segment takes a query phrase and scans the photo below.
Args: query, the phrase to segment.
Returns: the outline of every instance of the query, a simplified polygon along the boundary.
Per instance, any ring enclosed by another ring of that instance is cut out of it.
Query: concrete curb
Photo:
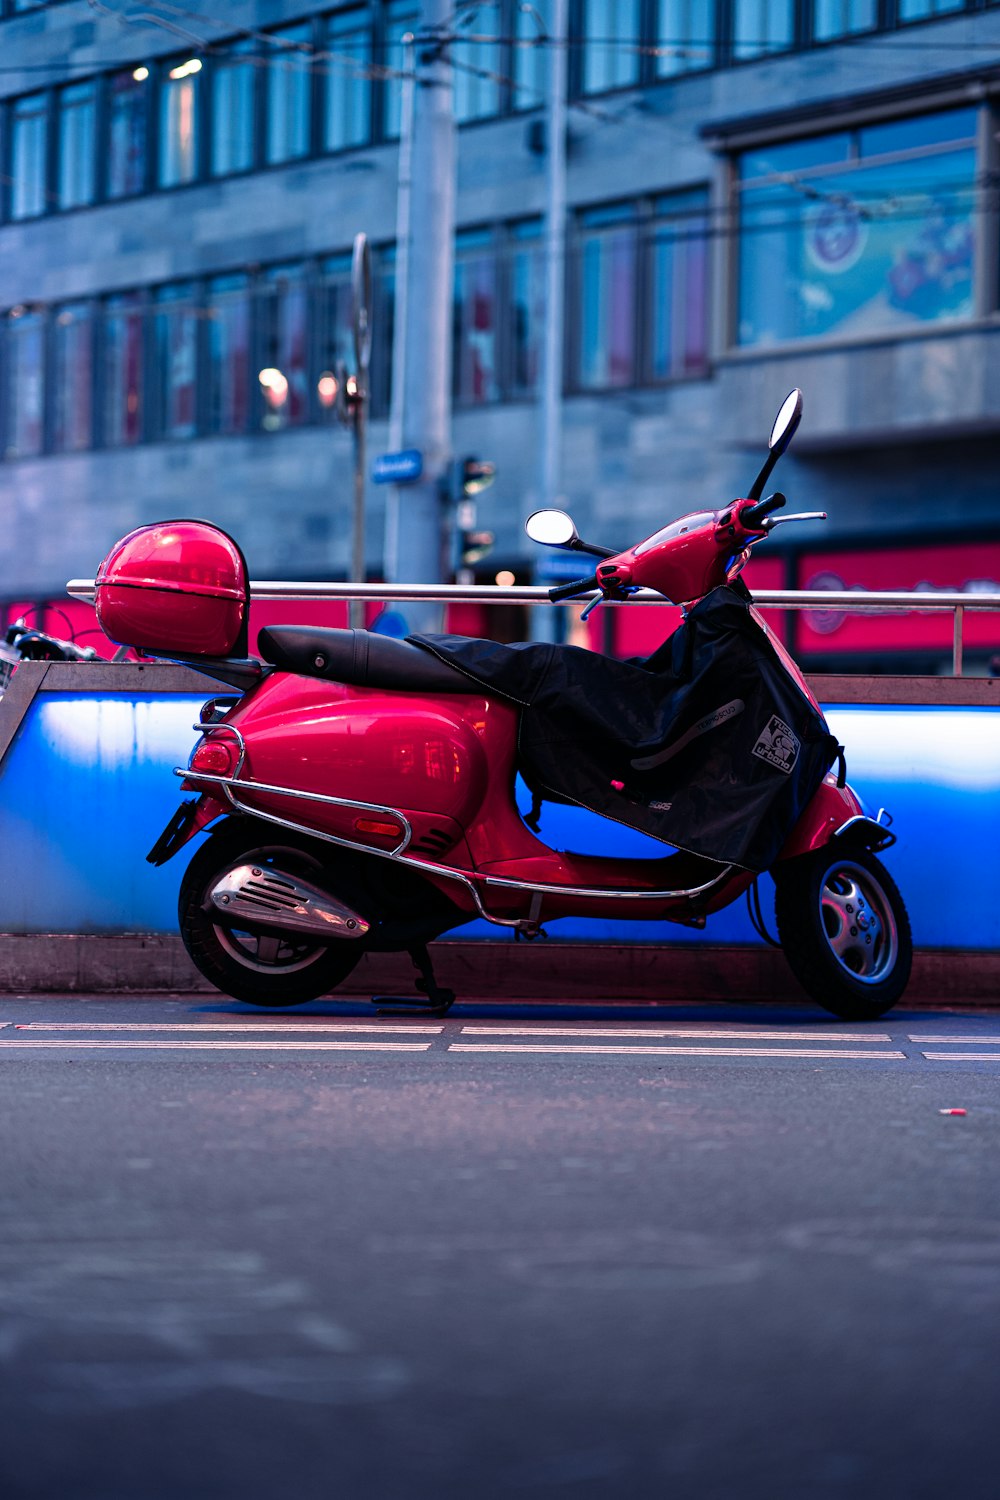
[[[808,1002],[779,951],[754,947],[553,942],[532,944],[488,941],[443,941],[432,946],[437,978],[463,998],[609,1000],[782,1000]],[[0,993],[215,993],[192,966],[178,936],[159,934],[0,934]],[[1000,954],[986,951],[921,950],[915,955],[913,975],[905,997],[907,1005],[965,1004],[1000,1009]],[[406,954],[366,955],[338,995],[413,994],[413,969]]]

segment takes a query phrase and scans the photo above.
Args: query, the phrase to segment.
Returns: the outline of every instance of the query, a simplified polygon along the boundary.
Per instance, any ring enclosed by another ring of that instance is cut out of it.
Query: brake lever
[[[827,512],[811,512],[809,513],[801,513],[773,518],[769,516],[764,518],[760,525],[768,533],[778,526],[789,523],[822,520],[827,520]]]

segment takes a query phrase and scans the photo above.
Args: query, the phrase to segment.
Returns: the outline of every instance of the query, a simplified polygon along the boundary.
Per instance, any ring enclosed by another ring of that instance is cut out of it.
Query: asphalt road
[[[444,1021],[374,1018],[365,1006],[319,1005],[277,1014],[206,999],[0,998],[0,1492],[6,1500],[486,1500],[543,1496],[635,1500],[995,1499],[1000,1493],[1000,1016],[905,1011],[865,1029],[803,1009],[694,1005],[663,1008],[461,1005]]]

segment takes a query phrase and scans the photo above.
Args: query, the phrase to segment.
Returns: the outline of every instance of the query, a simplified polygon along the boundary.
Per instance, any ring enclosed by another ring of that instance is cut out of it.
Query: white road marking
[[[1000,1052],[932,1052],[924,1051],[922,1055],[925,1059],[935,1061],[955,1061],[970,1060],[1000,1062]]]
[[[121,1023],[75,1021],[67,1022],[0,1023],[2,1026],[13,1025],[17,1031],[61,1031],[82,1030],[98,1032],[236,1032],[273,1032],[280,1034],[292,1032],[315,1033],[396,1033],[426,1035],[439,1035],[444,1028],[439,1025],[323,1022],[279,1021],[261,1022],[238,1021],[233,1023],[153,1023],[149,1022]]]
[[[790,1040],[889,1043],[892,1039],[889,1034],[868,1032],[861,1033],[821,1032],[810,1030],[776,1031],[763,1024],[753,1029],[744,1030],[701,1027],[632,1028],[540,1027],[536,1026],[510,1027],[501,1025],[483,1026],[465,1026],[461,1028],[463,1035],[498,1036],[600,1037],[618,1038],[671,1037],[695,1039],[705,1038],[735,1040]]]
[[[968,1044],[973,1043],[978,1046],[1000,1046],[1000,1036],[969,1036],[921,1034],[923,1035],[911,1035],[907,1038],[912,1042],[919,1043],[952,1044]]]
[[[294,1050],[303,1051],[326,1050],[350,1050],[370,1052],[425,1052],[431,1047],[431,1042],[410,1043],[393,1041],[327,1040],[307,1041],[255,1040],[141,1039],[136,1040],[103,1038],[47,1039],[0,1040],[0,1049],[12,1052],[25,1049],[158,1050]]]
[[[706,1056],[747,1057],[792,1057],[854,1059],[872,1058],[906,1060],[906,1053],[899,1051],[859,1051],[836,1049],[825,1049],[750,1047],[746,1048],[722,1047],[645,1046],[641,1045],[617,1046],[574,1046],[553,1044],[497,1043],[451,1043],[447,1050],[451,1052],[486,1052],[558,1054]]]

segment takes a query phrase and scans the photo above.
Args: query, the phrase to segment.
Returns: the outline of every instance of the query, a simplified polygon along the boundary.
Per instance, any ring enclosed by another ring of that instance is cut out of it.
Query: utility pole
[[[563,501],[561,456],[564,337],[565,234],[566,206],[566,119],[568,0],[551,0],[547,55],[546,180],[546,209],[544,221],[545,315],[540,367],[540,507],[560,507]],[[535,610],[539,634],[550,635],[556,623],[554,610]]]
[[[386,566],[389,581],[430,583],[442,580],[442,494],[451,465],[451,358],[456,157],[452,74],[447,51],[454,0],[425,0],[421,22],[413,42],[412,137],[405,139],[407,115],[405,108],[399,154],[406,208],[397,215],[406,242],[397,242],[397,314],[393,356],[394,412],[393,435],[401,447],[416,449],[423,456],[419,480],[395,488],[387,511]],[[440,605],[407,604],[405,614],[411,631],[440,627]]]

